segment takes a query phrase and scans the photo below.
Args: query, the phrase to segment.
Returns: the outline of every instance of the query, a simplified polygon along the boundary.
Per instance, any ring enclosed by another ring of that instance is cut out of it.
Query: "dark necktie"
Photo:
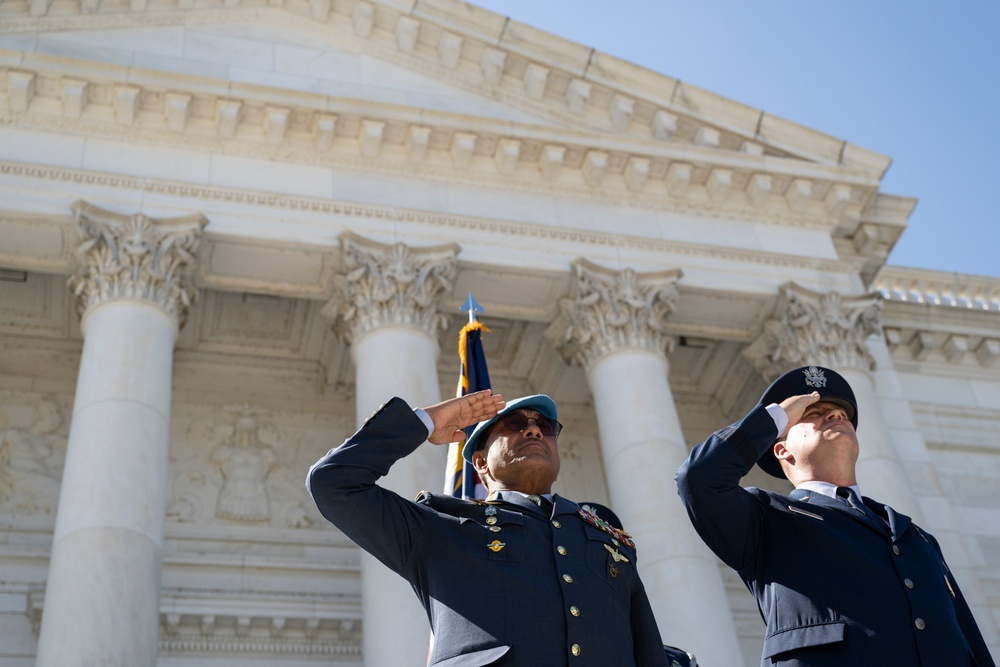
[[[552,503],[546,498],[542,496],[532,494],[525,497],[540,508],[546,516],[551,516],[552,510]]]
[[[847,503],[850,507],[866,516],[869,521],[881,527],[886,526],[886,521],[877,515],[873,510],[866,506],[853,489],[849,487],[837,487],[836,491],[837,497]]]

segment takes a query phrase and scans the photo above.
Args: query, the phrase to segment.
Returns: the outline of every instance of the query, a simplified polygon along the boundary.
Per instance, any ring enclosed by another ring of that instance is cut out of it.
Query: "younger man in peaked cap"
[[[707,545],[742,578],[756,600],[766,627],[761,667],[882,667],[886,665],[996,667],[983,638],[934,537],[911,522],[908,516],[859,493],[855,469],[860,447],[857,435],[859,408],[848,381],[831,369],[811,365],[784,373],[765,391],[758,405],[740,421],[721,430],[695,448],[676,474],[677,489],[695,528]],[[739,481],[756,464],[773,476],[788,479],[796,488],[788,496],[760,489],[739,487]]]

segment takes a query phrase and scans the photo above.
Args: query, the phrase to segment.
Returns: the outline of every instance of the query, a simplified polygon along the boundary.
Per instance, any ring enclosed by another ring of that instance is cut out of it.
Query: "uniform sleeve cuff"
[[[766,410],[773,420],[779,436],[783,433],[788,424],[788,419],[787,415],[782,407],[775,403],[766,406]]]
[[[434,425],[432,420],[426,411],[420,408],[414,408],[414,413],[421,421],[427,429],[428,438],[433,433],[434,429]]]

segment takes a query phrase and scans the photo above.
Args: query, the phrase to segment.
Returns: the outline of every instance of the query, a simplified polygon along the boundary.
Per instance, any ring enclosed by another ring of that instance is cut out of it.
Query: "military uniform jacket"
[[[307,486],[322,514],[358,545],[409,582],[425,608],[434,636],[430,665],[447,667],[489,665],[610,667],[667,666],[661,639],[644,588],[636,572],[636,550],[616,535],[584,517],[578,504],[556,495],[551,517],[520,495],[495,503],[469,501],[423,491],[414,503],[376,485],[394,462],[412,452],[427,438],[426,427],[401,398],[387,403],[340,447],[330,451],[309,472]],[[617,523],[607,508],[591,505],[602,519]]]
[[[763,406],[756,407],[745,419],[718,432],[696,448],[677,473],[678,492],[699,535],[724,562],[737,571],[755,598],[767,627],[761,666],[932,666],[994,666],[981,634],[935,539],[895,510],[865,497],[865,505],[886,517],[887,522],[874,515],[870,517],[837,499],[799,489],[788,496],[755,488],[743,489],[737,484],[778,436],[773,420]]]

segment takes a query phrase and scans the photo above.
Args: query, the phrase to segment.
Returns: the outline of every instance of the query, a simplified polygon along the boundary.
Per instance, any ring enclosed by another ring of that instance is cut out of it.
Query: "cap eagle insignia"
[[[811,366],[803,370],[806,385],[810,387],[817,388],[826,387],[826,378],[823,370],[815,366]]]

